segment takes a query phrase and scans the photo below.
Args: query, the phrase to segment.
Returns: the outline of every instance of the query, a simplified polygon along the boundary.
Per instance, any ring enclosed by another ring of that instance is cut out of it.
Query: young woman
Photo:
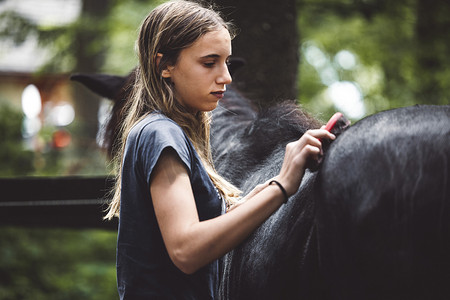
[[[240,243],[278,208],[299,188],[307,161],[317,159],[321,151],[320,138],[334,139],[333,135],[322,129],[309,131],[297,141],[288,145],[280,173],[272,180],[258,186],[249,194],[241,199],[239,190],[222,178],[214,170],[209,142],[210,114],[226,91],[226,85],[232,82],[226,63],[231,55],[232,32],[229,25],[213,10],[192,2],[182,1],[172,1],[160,5],[150,13],[141,25],[137,46],[139,61],[132,98],[125,107],[126,117],[123,123],[121,149],[118,159],[119,168],[115,194],[106,218],[119,217],[119,226],[117,250],[117,262],[118,288],[121,299],[213,299],[218,283],[218,259]]]

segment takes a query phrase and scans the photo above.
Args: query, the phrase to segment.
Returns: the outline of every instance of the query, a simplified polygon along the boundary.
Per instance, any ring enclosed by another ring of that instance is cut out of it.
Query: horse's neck
[[[245,179],[253,172],[260,167],[263,162],[276,151],[283,149],[285,144],[302,136],[307,129],[320,127],[319,123],[299,109],[296,103],[292,101],[286,101],[262,111],[258,111],[251,101],[247,99],[234,89],[230,89],[218,107],[213,113],[213,121],[211,131],[211,143],[214,161],[217,169],[223,176],[240,180]]]
[[[244,173],[249,171],[246,167],[248,160],[245,149],[250,141],[245,138],[245,133],[257,117],[257,113],[250,101],[244,97],[238,92],[232,88],[229,88],[224,98],[220,101],[219,105],[213,112],[213,116],[211,130],[211,143],[213,158],[215,162],[215,166],[220,174],[238,185],[240,181],[244,178]]]

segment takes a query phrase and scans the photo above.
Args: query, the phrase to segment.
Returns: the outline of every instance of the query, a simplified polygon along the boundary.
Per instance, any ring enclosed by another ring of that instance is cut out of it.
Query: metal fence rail
[[[0,225],[6,225],[38,227],[94,228],[117,230],[117,220],[111,221],[104,221],[103,217],[109,192],[113,184],[113,178],[107,177],[27,177],[23,178],[0,178]]]

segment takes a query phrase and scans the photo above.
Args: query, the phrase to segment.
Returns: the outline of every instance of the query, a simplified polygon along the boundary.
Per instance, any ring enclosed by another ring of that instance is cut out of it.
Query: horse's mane
[[[252,153],[256,160],[264,160],[272,151],[276,147],[298,139],[308,130],[321,127],[321,123],[310,115],[301,109],[295,101],[290,100],[286,100],[278,104],[267,108],[260,111],[254,123],[248,127],[245,134],[260,146],[258,147],[252,147]]]
[[[298,139],[309,129],[320,127],[321,123],[302,110],[294,100],[287,100],[269,107],[261,108],[231,86],[213,113],[213,119],[211,133],[211,141],[214,161],[219,172],[234,183],[239,186],[245,178],[244,173],[249,174],[253,168],[258,167],[277,149],[285,146],[288,142]],[[234,170],[228,169],[231,165],[235,166]]]

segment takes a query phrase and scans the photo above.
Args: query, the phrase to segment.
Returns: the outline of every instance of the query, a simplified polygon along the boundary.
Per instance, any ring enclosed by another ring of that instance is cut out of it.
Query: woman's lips
[[[212,94],[218,98],[220,99],[223,98],[224,94],[224,91],[217,91],[215,92],[211,92],[211,94]]]

